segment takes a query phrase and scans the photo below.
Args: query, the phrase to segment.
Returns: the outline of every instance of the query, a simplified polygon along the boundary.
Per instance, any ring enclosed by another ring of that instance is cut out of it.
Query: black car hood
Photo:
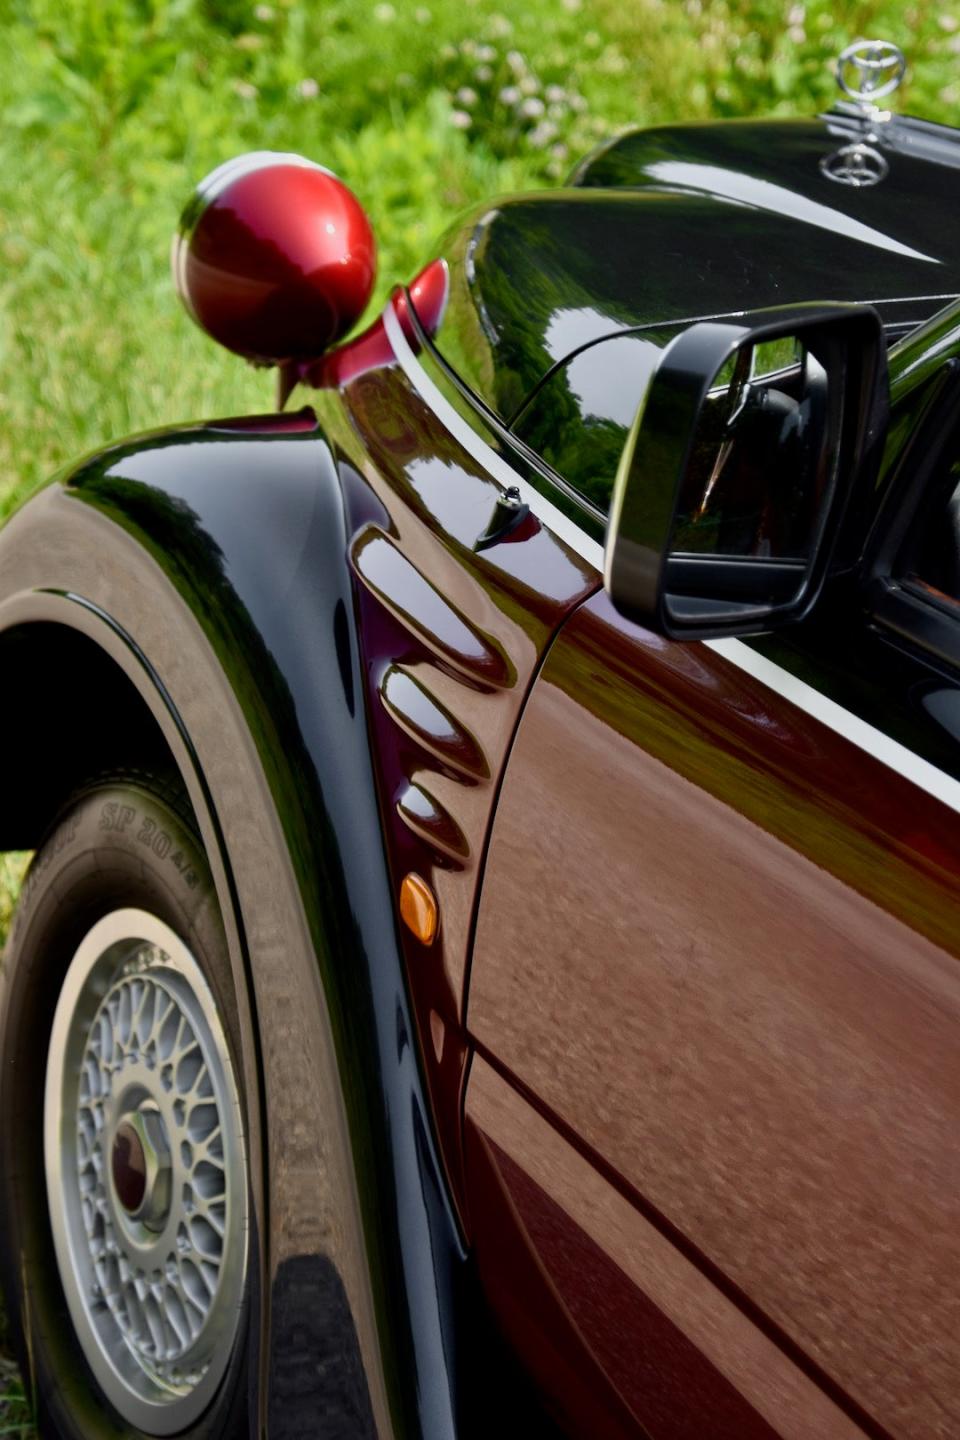
[[[451,268],[450,302],[436,347],[472,390],[504,420],[509,421],[541,378],[557,364],[596,340],[639,328],[668,335],[696,319],[796,301],[841,300],[875,303],[896,334],[920,322],[960,294],[960,254],[955,240],[960,209],[960,136],[950,129],[898,118],[867,132],[863,120],[840,112],[808,121],[736,122],[636,132],[618,139],[582,164],[568,189],[512,198],[477,209],[448,237],[442,251]],[[843,173],[842,150],[869,139],[875,183],[855,188],[827,172]]]

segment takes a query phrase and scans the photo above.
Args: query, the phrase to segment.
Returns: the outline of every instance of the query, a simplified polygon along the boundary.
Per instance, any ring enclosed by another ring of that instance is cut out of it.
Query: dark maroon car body
[[[813,121],[680,128],[629,135],[583,166],[567,190],[507,200],[467,216],[409,292],[398,292],[372,330],[326,356],[286,367],[306,408],[141,437],[90,459],[23,507],[0,535],[0,646],[6,676],[47,675],[3,722],[4,752],[25,757],[4,801],[0,844],[33,846],[75,771],[115,730],[163,738],[184,774],[215,868],[258,1043],[245,1062],[260,1103],[252,1148],[262,1320],[251,1370],[266,1433],[284,1434],[282,1397],[297,1391],[302,1433],[323,1433],[323,1337],[307,1318],[331,1273],[356,1347],[357,1434],[549,1433],[662,1440],[946,1440],[960,1432],[960,523],[957,519],[960,141],[952,130],[895,118],[874,141],[887,172],[869,187],[838,184],[826,162],[859,136],[863,120],[843,109]],[[852,302],[878,310],[888,344],[890,425],[857,539],[805,618],[776,632],[680,643],[623,617],[604,590],[602,548],[610,483],[645,385],[670,339],[695,323],[803,301]],[[51,750],[62,677],[95,676],[108,719]],[[412,874],[435,895],[440,930],[428,945],[400,921],[400,893]],[[291,1383],[285,1348],[296,1331],[303,1372],[322,1379]]]

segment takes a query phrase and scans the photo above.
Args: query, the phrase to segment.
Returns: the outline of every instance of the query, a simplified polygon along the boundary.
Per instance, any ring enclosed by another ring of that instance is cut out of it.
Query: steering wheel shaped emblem
[[[888,163],[882,154],[871,146],[863,143],[855,143],[846,146],[823,158],[820,163],[821,172],[830,180],[856,188],[866,188],[880,183],[889,172]]]
[[[870,108],[875,101],[888,95],[898,88],[904,76],[906,64],[903,52],[893,42],[878,40],[859,40],[846,47],[839,56],[836,67],[837,82],[842,91],[861,106]]]

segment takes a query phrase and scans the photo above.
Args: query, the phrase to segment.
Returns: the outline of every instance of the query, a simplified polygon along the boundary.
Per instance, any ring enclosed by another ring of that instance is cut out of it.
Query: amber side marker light
[[[436,936],[439,920],[437,900],[427,883],[418,875],[411,872],[402,881],[400,893],[400,908],[401,918],[416,938],[426,945],[431,945]]]

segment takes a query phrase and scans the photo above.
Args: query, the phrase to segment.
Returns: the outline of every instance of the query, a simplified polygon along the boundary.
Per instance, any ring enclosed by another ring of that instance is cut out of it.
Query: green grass
[[[354,188],[373,217],[382,255],[376,305],[393,283],[410,278],[453,215],[474,200],[512,189],[555,183],[574,158],[620,127],[722,115],[813,112],[835,93],[829,62],[851,35],[880,32],[903,43],[913,66],[905,104],[914,111],[949,121],[960,98],[956,52],[960,6],[868,2],[840,8],[826,2],[699,0],[534,0],[502,9],[486,0],[349,0],[272,0],[12,0],[0,4],[0,516],[74,455],[132,430],[181,419],[271,406],[272,380],[207,343],[178,308],[168,276],[168,237],[193,183],[225,157],[256,146],[299,150],[330,165]],[[513,105],[498,97],[521,91]]]
[[[7,1324],[2,1295],[0,1295],[0,1437],[19,1436],[26,1440],[33,1435],[30,1405],[15,1365],[9,1355]],[[0,966],[7,935],[12,911],[28,859],[26,855],[0,853]]]
[[[0,1437],[18,1437],[22,1440],[32,1440],[35,1434],[32,1418],[32,1407],[24,1389],[23,1383],[13,1363],[0,1354]]]
[[[4,947],[14,904],[29,856],[25,854],[0,853],[0,954]]]
[[[33,1408],[15,1364],[9,1356],[7,1348],[7,1324],[2,1300],[0,1296],[0,1437],[17,1437],[21,1440],[36,1440],[32,1422]]]
[[[177,306],[168,274],[169,236],[193,184],[219,161],[249,148],[293,149],[329,164],[355,190],[372,216],[380,247],[380,277],[372,311],[394,283],[411,278],[458,209],[499,192],[556,184],[578,156],[621,127],[736,115],[812,113],[834,99],[831,60],[849,39],[875,34],[901,43],[911,65],[903,108],[950,124],[960,108],[960,3],[800,3],[796,0],[529,0],[509,6],[484,0],[271,0],[0,0],[0,518],[72,457],[130,431],[204,415],[271,408],[273,381],[207,343]],[[23,857],[0,857],[0,946],[23,869]],[[0,1368],[0,1432],[24,1419],[24,1401],[7,1388]]]

